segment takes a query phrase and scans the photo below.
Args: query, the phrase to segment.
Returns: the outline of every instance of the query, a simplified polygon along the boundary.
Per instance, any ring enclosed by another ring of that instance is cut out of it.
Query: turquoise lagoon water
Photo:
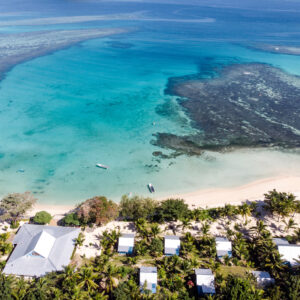
[[[236,43],[243,41],[243,32],[221,35],[220,24],[181,25],[172,23],[130,22],[112,22],[113,26],[123,26],[139,29],[130,33],[111,38],[91,40],[69,48],[15,66],[0,83],[0,194],[30,190],[43,202],[58,204],[73,204],[95,195],[105,195],[117,201],[125,193],[149,195],[146,184],[150,182],[155,186],[157,197],[204,188],[235,186],[265,177],[280,175],[299,175],[300,156],[296,151],[257,150],[242,150],[229,153],[217,153],[207,152],[201,157],[182,156],[170,159],[158,159],[151,154],[156,150],[168,155],[171,151],[153,146],[151,141],[155,132],[189,133],[194,130],[174,98],[165,95],[164,90],[169,77],[195,74],[211,59],[213,63],[256,62],[268,63],[300,76],[300,58],[296,56],[271,54],[248,49]],[[49,29],[62,28],[95,27],[95,24],[76,25],[51,25]],[[170,109],[165,115],[158,114],[158,107],[168,102]],[[37,27],[9,28],[6,32],[36,30]],[[109,170],[102,170],[95,167],[96,162],[109,165]],[[108,21],[97,25],[107,27]]]

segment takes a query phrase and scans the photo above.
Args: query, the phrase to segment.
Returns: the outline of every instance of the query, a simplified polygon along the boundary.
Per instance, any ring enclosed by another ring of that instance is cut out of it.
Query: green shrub
[[[162,241],[160,240],[162,239],[157,238],[153,238],[150,244],[150,245],[149,249],[151,254],[155,256],[158,256],[162,254],[164,249],[164,246]]]
[[[184,201],[183,199],[167,199],[169,200],[162,201],[160,205],[157,209],[156,215],[159,221],[175,221],[191,217],[191,212],[188,208],[188,206]]]
[[[48,212],[44,211],[41,211],[36,213],[33,219],[34,223],[40,224],[44,225],[45,224],[51,223],[50,222],[52,218],[52,217]]]
[[[69,213],[71,214],[67,214],[62,220],[62,224],[68,226],[80,226],[80,221],[79,221],[76,213]]]
[[[10,228],[13,229],[17,229],[20,225],[19,221],[15,220],[13,220],[10,225]]]
[[[127,220],[131,220],[135,221],[141,218],[145,219],[149,221],[152,220],[155,214],[155,211],[158,206],[158,202],[150,198],[145,198],[138,196],[134,196],[130,198],[128,196],[124,195],[121,200],[120,205],[120,210],[119,214],[123,219]]]

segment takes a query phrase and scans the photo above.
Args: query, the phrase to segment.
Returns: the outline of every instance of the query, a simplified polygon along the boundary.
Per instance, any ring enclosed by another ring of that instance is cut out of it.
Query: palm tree
[[[76,285],[76,281],[77,275],[75,271],[75,267],[70,265],[65,267],[63,273],[59,276],[61,279],[63,287],[64,286],[68,288],[71,288],[75,286]]]
[[[102,293],[98,293],[95,295],[93,297],[94,300],[106,300],[110,297],[107,295],[106,296],[104,291],[100,292]]]
[[[120,276],[120,272],[119,268],[111,264],[109,264],[105,266],[103,271],[102,272],[102,277],[101,282],[100,284],[102,288],[106,290],[107,293],[109,293],[113,291],[113,290],[117,285],[117,280]]]
[[[76,240],[75,241],[75,246],[77,247],[81,247],[83,244],[85,240],[84,235],[84,234],[80,232]]]
[[[210,226],[208,223],[209,222],[205,222],[202,226],[201,230],[202,230],[203,235],[205,236],[209,234]]]
[[[249,205],[246,203],[242,204],[239,208],[239,212],[244,218],[244,224],[246,225],[248,221],[247,218],[247,217],[251,215],[251,209],[250,205]]]
[[[265,233],[267,232],[267,227],[262,220],[258,220],[256,223],[256,226],[255,226],[251,228],[250,227],[250,231],[255,232],[257,236],[261,236]]]
[[[93,281],[95,280],[97,276],[93,271],[92,267],[89,267],[85,266],[84,268],[83,266],[77,274],[78,276],[77,282],[78,282],[77,286],[80,288],[85,289],[89,292],[98,288],[98,285]]]
[[[192,224],[190,219],[188,218],[183,218],[179,221],[181,221],[181,225],[182,231],[185,231],[186,228],[190,229]]]
[[[284,224],[286,225],[285,230],[287,233],[289,230],[290,229],[295,229],[297,224],[296,223],[294,220],[295,219],[290,218],[286,223],[286,220],[284,220]]]
[[[146,237],[147,235],[147,231],[146,226],[147,228],[147,223],[145,219],[143,218],[139,218],[139,219],[135,221],[135,226],[137,230],[137,231],[142,237]]]
[[[161,232],[161,230],[158,224],[154,223],[156,224],[152,224],[150,228],[150,232],[151,236],[153,236],[155,239]]]

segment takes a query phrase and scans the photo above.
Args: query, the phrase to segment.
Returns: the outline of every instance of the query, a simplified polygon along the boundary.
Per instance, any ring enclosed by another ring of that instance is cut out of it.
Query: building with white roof
[[[296,261],[299,260],[300,260],[300,247],[299,245],[289,244],[287,245],[281,245],[277,246],[279,254],[282,256],[282,260],[286,263],[291,266],[295,266],[300,264]]]
[[[134,245],[134,241],[135,235],[133,234],[121,234],[123,235],[119,237],[118,244],[118,252],[121,254],[131,254],[133,253]]]
[[[49,226],[28,224],[24,224],[17,233],[13,241],[15,247],[6,264],[3,273],[8,274],[12,274],[22,276],[35,277],[39,277],[53,271],[60,271],[70,263],[72,253],[74,249],[76,239],[80,233],[80,229],[76,228],[56,226]]]
[[[269,273],[265,271],[252,271],[252,273],[256,279],[257,281],[258,286],[264,287],[275,283],[275,280],[271,277]]]
[[[300,260],[300,245],[290,244],[286,239],[282,238],[274,238],[273,241],[277,246],[278,251],[281,256],[282,256],[282,260],[287,264],[291,266],[295,266],[300,264],[296,261],[299,260]]]
[[[273,241],[277,246],[282,245],[289,245],[289,242],[284,238],[273,238]]]
[[[223,237],[216,237],[216,243],[217,257],[220,259],[227,255],[230,257],[232,257],[232,243],[227,238]]]
[[[177,236],[172,235],[168,236],[165,236],[164,239],[164,254],[169,256],[172,255],[179,255],[180,249],[180,238]]]
[[[196,280],[197,290],[199,295],[210,294],[215,294],[214,276],[211,270],[209,269],[195,269]]]
[[[151,291],[152,293],[156,293],[157,281],[157,268],[155,267],[141,267],[140,270],[140,286],[143,291],[145,285],[146,285],[146,289]]]

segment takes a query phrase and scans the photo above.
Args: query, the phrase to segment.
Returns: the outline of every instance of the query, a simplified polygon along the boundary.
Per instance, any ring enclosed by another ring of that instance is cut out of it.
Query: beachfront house
[[[296,266],[300,264],[296,261],[299,260],[300,260],[300,245],[290,244],[289,243],[286,239],[278,238],[274,238],[273,241],[277,246],[278,251],[281,256],[284,263],[292,267],[295,266]]]
[[[175,255],[179,255],[180,249],[180,239],[178,236],[170,235],[164,237],[164,254],[168,256]]]
[[[271,277],[269,273],[265,271],[252,271],[253,276],[255,277],[257,282],[258,286],[263,287],[265,287],[275,283],[275,280]]]
[[[141,267],[140,270],[140,284],[141,290],[145,290],[143,289],[149,290],[153,293],[156,293],[157,281],[157,268],[155,267]]]
[[[39,277],[47,274],[53,271],[60,271],[70,263],[71,258],[75,245],[75,241],[80,232],[79,228],[64,227],[58,226],[49,226],[28,224],[24,224],[17,233],[13,241],[15,247],[6,264],[3,273],[29,277]]]
[[[123,254],[132,254],[133,252],[134,245],[134,241],[135,235],[133,234],[123,234],[119,237],[118,244],[118,253]]]
[[[215,294],[214,276],[211,270],[209,269],[195,269],[196,282],[198,294],[201,296],[211,294]]]
[[[221,259],[226,255],[229,257],[232,257],[232,243],[227,238],[223,237],[216,237],[216,244],[217,256],[220,260]]]

